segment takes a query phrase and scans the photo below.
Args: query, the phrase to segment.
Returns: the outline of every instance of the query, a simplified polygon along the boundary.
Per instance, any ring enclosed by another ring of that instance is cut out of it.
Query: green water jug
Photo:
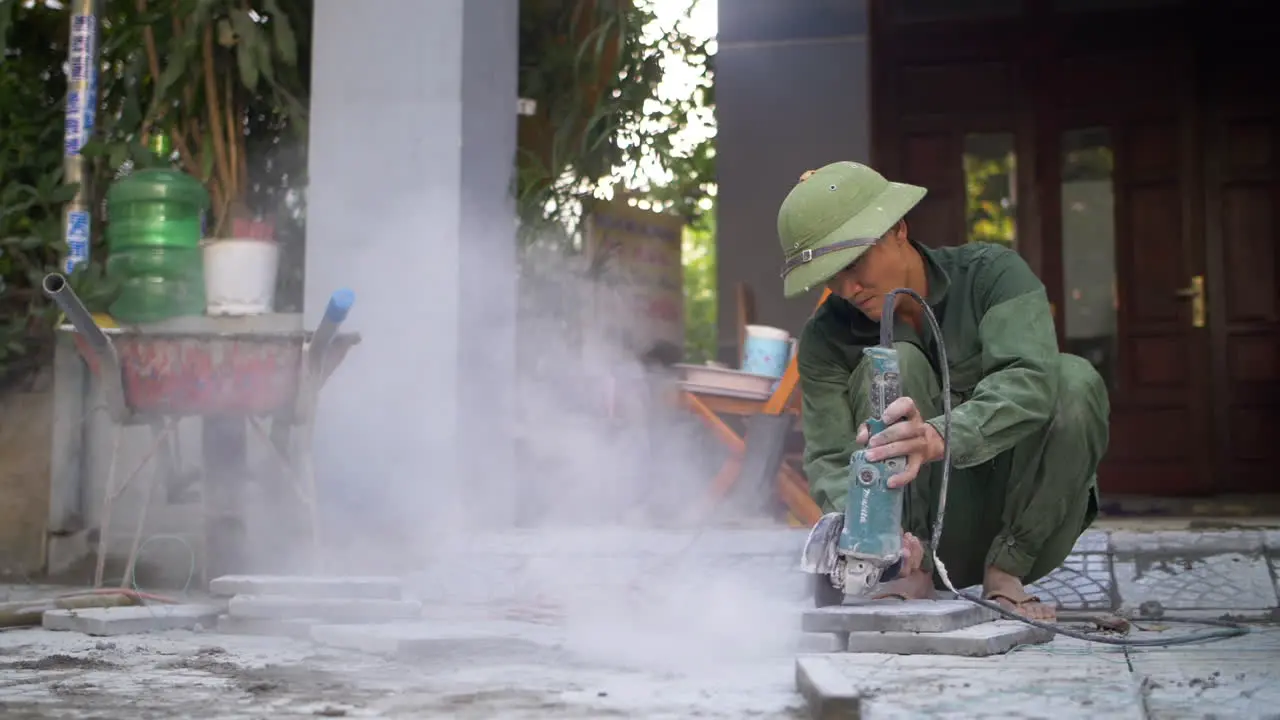
[[[106,195],[107,213],[106,237],[108,246],[107,275],[119,282],[120,293],[110,308],[111,316],[124,323],[148,323],[175,317],[204,314],[205,295],[201,249],[204,219],[210,205],[209,192],[194,178],[177,170],[157,168],[137,171],[113,183]]]

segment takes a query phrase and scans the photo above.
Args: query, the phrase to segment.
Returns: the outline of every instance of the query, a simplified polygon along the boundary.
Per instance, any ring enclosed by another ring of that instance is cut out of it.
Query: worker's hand
[[[856,439],[859,444],[868,447],[867,460],[874,462],[896,457],[905,457],[907,462],[906,470],[889,478],[888,487],[895,488],[903,486],[915,479],[921,467],[926,463],[943,458],[944,445],[941,436],[933,426],[926,423],[911,398],[901,397],[884,409],[883,418],[888,427],[883,431],[868,439],[868,427],[864,423],[860,428]]]
[[[921,568],[924,556],[924,551],[922,542],[912,534],[908,532],[903,532],[903,565],[899,576],[905,576],[917,571]]]

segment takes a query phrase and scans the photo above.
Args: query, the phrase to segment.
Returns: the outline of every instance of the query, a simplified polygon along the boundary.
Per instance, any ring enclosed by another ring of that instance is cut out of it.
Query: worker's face
[[[827,286],[832,293],[849,301],[872,320],[878,321],[882,313],[885,294],[907,284],[909,246],[905,224],[899,223],[854,262],[828,281]]]

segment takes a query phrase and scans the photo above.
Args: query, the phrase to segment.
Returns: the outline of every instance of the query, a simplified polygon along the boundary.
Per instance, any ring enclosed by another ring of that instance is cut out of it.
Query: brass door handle
[[[1190,286],[1175,291],[1175,297],[1182,299],[1187,299],[1191,300],[1192,327],[1201,328],[1205,327],[1206,323],[1205,283],[1203,275],[1196,275],[1191,278]]]

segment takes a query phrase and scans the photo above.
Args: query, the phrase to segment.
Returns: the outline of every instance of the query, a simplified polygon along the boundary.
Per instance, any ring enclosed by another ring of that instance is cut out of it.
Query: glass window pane
[[[1014,149],[1014,135],[1010,133],[967,134],[964,143],[963,163],[966,199],[966,229],[968,242],[992,242],[1016,248],[1016,161]]]
[[[1062,137],[1061,196],[1064,303],[1063,314],[1066,351],[1086,358],[1095,366],[1111,388],[1116,388],[1116,328],[1118,304],[1115,265],[1116,233],[1113,178],[1114,156],[1110,132],[1105,127],[1070,130]]]

